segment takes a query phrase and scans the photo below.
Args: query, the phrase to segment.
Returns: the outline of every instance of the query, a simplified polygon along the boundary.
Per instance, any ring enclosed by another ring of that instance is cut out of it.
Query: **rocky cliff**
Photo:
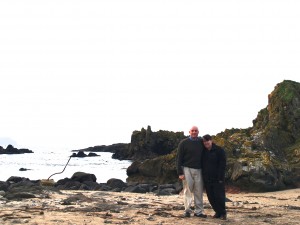
[[[253,120],[253,126],[246,129],[227,129],[213,137],[214,142],[224,148],[226,152],[228,160],[226,175],[226,180],[227,184],[239,187],[244,190],[255,191],[270,191],[296,187],[300,187],[300,84],[293,81],[286,80],[274,86],[276,87],[268,97],[268,103],[267,107],[259,111],[256,119]],[[128,176],[127,182],[145,182],[170,183],[178,181],[175,166],[177,146],[180,140],[184,137],[183,132],[170,135],[170,132],[165,132],[164,138],[160,138],[162,134],[148,132],[149,128],[133,135],[133,139],[127,153],[129,157],[140,160],[133,163],[127,170]]]

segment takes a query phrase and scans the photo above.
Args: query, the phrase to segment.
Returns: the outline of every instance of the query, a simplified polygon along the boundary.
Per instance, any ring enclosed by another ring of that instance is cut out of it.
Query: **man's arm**
[[[184,174],[183,171],[183,167],[182,169],[183,165],[183,144],[181,141],[178,147],[177,154],[177,174],[180,176]]]

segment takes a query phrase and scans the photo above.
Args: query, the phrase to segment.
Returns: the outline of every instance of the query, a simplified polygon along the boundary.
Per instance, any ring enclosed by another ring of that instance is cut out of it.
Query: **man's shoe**
[[[197,214],[195,212],[194,216],[203,218],[207,218],[207,215],[201,213]]]
[[[226,214],[220,215],[219,219],[220,218],[222,220],[227,220],[227,215]]]
[[[191,216],[190,212],[185,212],[183,215],[183,217],[190,217]]]
[[[216,213],[216,214],[213,215],[213,218],[220,218],[220,215]]]

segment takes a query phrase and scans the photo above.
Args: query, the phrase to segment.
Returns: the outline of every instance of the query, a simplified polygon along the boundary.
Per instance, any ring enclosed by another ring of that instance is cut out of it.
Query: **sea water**
[[[106,183],[111,178],[115,178],[123,180],[125,182],[127,177],[126,170],[132,163],[130,160],[122,160],[112,159],[112,153],[106,152],[96,152],[100,156],[79,158],[77,157],[70,157],[73,153],[69,151],[57,152],[35,151],[34,153],[16,154],[0,154],[0,181],[5,181],[12,176],[25,177],[31,180],[48,179],[53,173],[54,175],[50,178],[56,181],[65,178],[71,178],[75,172],[80,172],[91,173],[95,175],[97,179],[96,182],[101,183]],[[20,171],[20,167],[26,169],[26,171]],[[69,159],[70,160],[67,166],[66,165]]]

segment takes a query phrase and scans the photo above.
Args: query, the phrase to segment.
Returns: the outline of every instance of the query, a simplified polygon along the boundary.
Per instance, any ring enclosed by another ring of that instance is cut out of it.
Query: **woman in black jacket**
[[[202,166],[202,170],[203,178],[207,196],[210,203],[212,207],[215,212],[214,218],[219,218],[225,220],[227,219],[227,215],[225,205],[225,177],[226,159],[226,155],[224,149],[217,145],[213,143],[211,136],[207,134],[203,136],[203,143],[205,147],[202,158],[203,159]]]

